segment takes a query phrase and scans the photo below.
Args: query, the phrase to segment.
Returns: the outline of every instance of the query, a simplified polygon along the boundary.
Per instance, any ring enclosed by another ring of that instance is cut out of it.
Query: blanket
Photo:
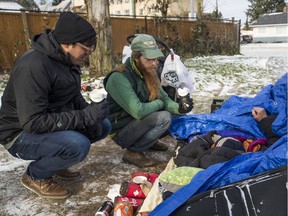
[[[157,206],[148,216],[155,216],[159,215],[164,216],[171,214],[175,210],[191,197],[199,193],[238,181],[243,180],[257,174],[282,166],[287,164],[287,135],[284,135],[265,152],[261,152],[249,153],[241,155],[231,160],[226,162],[213,165],[209,167],[205,170],[201,171],[192,179],[190,183],[182,188],[172,195],[166,200]]]

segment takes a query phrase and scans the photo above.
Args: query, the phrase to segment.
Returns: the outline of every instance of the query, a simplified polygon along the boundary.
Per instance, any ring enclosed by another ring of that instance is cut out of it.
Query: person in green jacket
[[[167,130],[171,124],[172,116],[191,111],[193,104],[192,99],[187,105],[184,110],[179,104],[173,101],[162,88],[157,74],[158,58],[164,55],[158,47],[154,37],[146,34],[139,34],[132,40],[131,47],[132,53],[125,63],[112,70],[104,79],[104,87],[108,93],[107,97],[107,101],[109,105],[110,111],[108,118],[111,122],[112,128],[111,136],[115,143],[126,150],[122,158],[123,162],[130,163],[140,167],[146,167],[155,165],[155,162],[147,158],[143,152],[149,149],[161,151],[165,151],[169,148],[164,144],[157,141]]]

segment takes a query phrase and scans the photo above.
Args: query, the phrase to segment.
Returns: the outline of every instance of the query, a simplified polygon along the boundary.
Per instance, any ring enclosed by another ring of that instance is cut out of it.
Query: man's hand
[[[255,119],[260,122],[263,118],[267,117],[267,114],[265,109],[263,108],[258,107],[254,107],[252,111],[252,114]]]
[[[193,99],[189,97],[191,96],[188,93],[188,96],[182,97],[180,98],[179,105],[179,110],[178,108],[179,113],[183,114],[186,113],[190,112],[193,108]]]
[[[93,103],[93,102],[87,106],[87,107],[82,110],[87,117],[95,122],[100,121],[101,121],[108,116],[109,112],[109,109],[108,104],[105,99],[104,101],[101,102],[96,104],[97,103]]]

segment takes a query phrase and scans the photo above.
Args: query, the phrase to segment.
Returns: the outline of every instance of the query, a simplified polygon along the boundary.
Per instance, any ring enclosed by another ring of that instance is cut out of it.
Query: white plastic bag
[[[122,63],[125,63],[127,59],[131,56],[132,51],[130,46],[125,45],[122,51]]]
[[[164,63],[164,65],[163,69],[161,73],[161,85],[164,86],[169,86],[173,87],[177,89],[179,88],[184,89],[189,89],[186,91],[190,91],[189,93],[193,92],[194,90],[194,79],[191,71],[188,71],[178,55],[172,53],[168,55]]]

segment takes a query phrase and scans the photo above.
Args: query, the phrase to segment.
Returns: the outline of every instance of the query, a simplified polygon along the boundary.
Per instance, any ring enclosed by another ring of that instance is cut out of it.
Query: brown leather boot
[[[135,165],[139,167],[147,167],[155,165],[153,164],[155,163],[151,160],[145,157],[144,153],[142,152],[136,152],[127,150],[126,149],[122,158],[123,162],[128,163],[134,164]]]
[[[54,175],[60,179],[68,180],[72,180],[79,179],[81,176],[80,172],[76,171],[71,171],[70,169],[67,169],[63,170],[57,173],[58,174]]]
[[[168,146],[165,145],[165,144],[158,141],[156,141],[156,142],[153,146],[149,148],[149,150],[160,151],[167,151],[168,150]]]
[[[66,198],[71,195],[70,194],[67,190],[63,188],[52,179],[54,178],[50,178],[42,180],[34,180],[29,176],[25,173],[22,177],[22,178],[21,182],[23,186],[35,193],[39,196],[47,198],[62,199]]]

